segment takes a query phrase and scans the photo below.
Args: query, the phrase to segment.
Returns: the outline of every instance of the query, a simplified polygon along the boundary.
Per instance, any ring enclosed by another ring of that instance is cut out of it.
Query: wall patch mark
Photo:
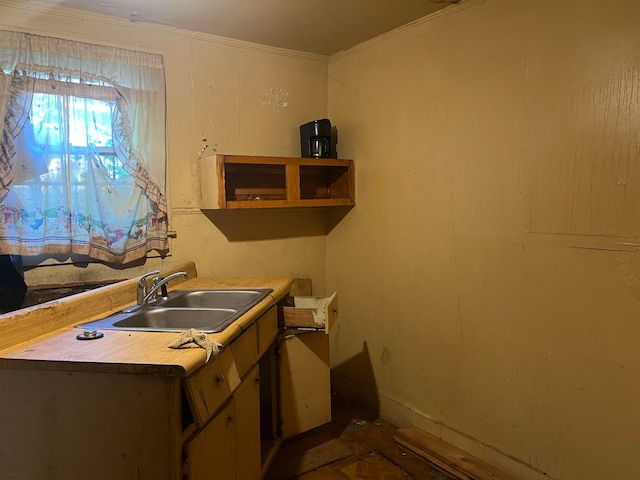
[[[270,87],[262,98],[262,105],[278,110],[284,109],[288,107],[289,101],[291,94],[283,88],[277,87]]]

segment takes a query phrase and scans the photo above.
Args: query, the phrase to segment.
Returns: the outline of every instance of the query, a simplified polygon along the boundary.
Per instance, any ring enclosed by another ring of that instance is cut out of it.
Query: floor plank
[[[328,470],[337,472],[342,475],[342,478],[350,480],[372,479],[383,480],[410,480],[412,477],[408,473],[392,463],[377,452],[372,452],[354,458],[350,458],[332,465],[328,466]]]
[[[285,479],[294,478],[323,466],[345,458],[354,456],[355,452],[348,444],[339,438],[335,438],[324,442],[316,446],[306,448],[300,443],[293,443],[283,448],[287,448],[286,455],[287,461],[276,462],[271,468],[269,473],[271,478],[276,478]]]
[[[414,426],[410,425],[395,432],[394,437],[399,444],[454,475],[461,480],[516,480],[513,476],[509,475],[498,468],[470,455],[463,451],[445,442]]]
[[[359,407],[347,403],[335,397],[332,406],[332,421],[307,433],[286,441],[280,450],[265,480],[390,480],[418,479],[423,480],[454,480],[455,478],[439,470],[432,464],[396,443],[393,437],[398,429],[389,423],[370,415]],[[349,456],[340,458],[336,453],[342,451],[342,445],[346,445],[352,452]],[[320,464],[307,471],[309,454]],[[288,471],[286,465],[296,466]]]

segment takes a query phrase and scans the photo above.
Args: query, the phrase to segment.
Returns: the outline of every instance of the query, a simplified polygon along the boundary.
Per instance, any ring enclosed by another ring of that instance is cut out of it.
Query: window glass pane
[[[103,169],[111,180],[120,180],[130,176],[115,153],[113,140],[111,119],[115,104],[105,101],[67,96],[35,93],[30,119],[33,125],[35,140],[43,149],[47,157],[48,174],[32,181],[59,182],[69,180],[73,182],[83,182],[87,180],[86,174],[90,167],[89,162],[97,159],[100,163],[99,168]],[[95,158],[86,158],[86,147],[91,148]]]

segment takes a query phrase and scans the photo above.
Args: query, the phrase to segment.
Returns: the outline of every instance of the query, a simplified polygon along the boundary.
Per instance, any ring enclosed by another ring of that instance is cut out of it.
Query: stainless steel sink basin
[[[237,289],[233,289],[221,290],[178,290],[169,292],[168,299],[160,302],[159,305],[166,307],[210,308],[238,308],[256,304],[272,291],[267,289],[241,290]]]
[[[208,333],[219,332],[223,330],[239,316],[237,310],[229,309],[209,309],[205,310],[187,309],[153,308],[142,310],[135,314],[126,317],[113,323],[114,327],[122,329],[164,331],[181,331],[192,328]]]
[[[205,333],[217,333],[223,330],[267,296],[273,290],[267,289],[227,289],[225,290],[178,290],[170,292],[167,298],[156,303],[122,311],[108,316],[102,319],[80,325],[76,328],[92,329],[178,332],[193,328]]]
[[[246,310],[226,309],[199,309],[181,308],[149,307],[140,309],[130,313],[119,312],[99,320],[79,325],[78,328],[89,329],[155,331],[178,332],[193,328],[206,333],[213,333],[220,332],[243,314]]]

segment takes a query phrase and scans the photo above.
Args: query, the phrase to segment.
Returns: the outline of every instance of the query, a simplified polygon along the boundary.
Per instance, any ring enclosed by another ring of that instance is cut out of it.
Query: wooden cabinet
[[[184,477],[190,480],[249,479],[259,479],[261,475],[259,415],[259,378],[258,367],[254,366],[224,407],[200,430],[185,445],[184,450],[185,454]]]
[[[279,366],[281,409],[281,431],[283,440],[290,438],[331,421],[331,394],[330,383],[329,338],[324,332],[284,331],[279,340],[280,353]]]
[[[8,480],[103,480],[126,479],[150,480],[182,478],[181,450],[180,377],[155,374],[113,374],[99,371],[93,372],[55,371],[28,365],[23,368],[0,368],[0,439],[0,478]]]
[[[236,209],[346,206],[355,205],[354,177],[353,160],[226,155],[216,155],[200,158],[200,209]]]
[[[280,326],[286,329],[280,333],[277,310],[274,306],[257,319],[255,323],[208,364],[185,381],[185,389],[197,428],[185,445],[184,477],[189,480],[204,480],[222,478],[230,480],[257,480],[264,477],[283,440],[331,421],[330,371],[328,333],[337,316],[337,293],[329,297],[288,297],[289,306],[283,306]]]
[[[233,478],[240,480],[259,479],[262,471],[261,456],[260,411],[260,376],[257,364],[242,383],[234,395],[235,404],[234,441],[235,450],[234,457],[235,473]]]
[[[191,480],[199,480],[234,479],[234,452],[234,429],[235,403],[231,400],[211,421],[190,440],[185,445],[185,457],[183,478]]]
[[[309,324],[308,312],[324,312],[312,324],[326,323],[326,327],[309,332],[283,328],[280,305],[273,305],[260,315],[236,326],[241,332],[203,366],[200,355],[192,370],[169,359],[160,365],[121,360],[115,365],[103,360],[89,363],[85,360],[91,349],[111,347],[110,355],[118,355],[125,341],[130,348],[151,342],[153,354],[165,348],[169,336],[159,333],[140,335],[127,332],[112,332],[98,343],[77,342],[74,331],[65,331],[26,349],[17,349],[15,355],[30,355],[39,350],[58,349],[71,345],[74,352],[84,349],[75,361],[0,358],[0,411],[11,413],[0,420],[0,437],[10,439],[0,450],[1,478],[27,478],[31,480],[110,480],[116,478],[187,480],[258,480],[264,477],[283,440],[283,431],[289,436],[330,420],[330,391],[328,387],[328,331],[337,308],[335,295],[331,300],[293,305],[296,322],[304,328]],[[288,283],[274,299],[279,302],[289,287]]]
[[[241,380],[238,372],[236,359],[234,357],[231,349],[224,349],[204,366],[184,381],[185,394],[197,427],[203,427],[240,384]]]
[[[331,421],[331,394],[330,383],[329,332],[338,317],[338,299],[337,292],[328,297],[299,296],[288,297],[284,300],[282,309],[283,315],[282,322],[285,329],[280,335],[278,341],[280,355],[278,363],[281,401],[281,432],[284,440]]]
[[[270,386],[271,372],[265,372],[267,392],[261,392],[261,359],[274,343],[277,332],[277,310],[275,306],[263,314],[225,349],[183,382],[185,394],[195,427],[190,429],[189,437],[184,446],[183,480],[206,480],[210,479],[241,480],[260,479],[264,468],[261,447],[261,415],[265,414],[261,407],[261,397],[275,395]],[[268,421],[272,421],[271,412],[266,412],[269,416]]]
[[[108,366],[94,365],[91,371],[76,371],[61,362],[4,362],[0,371],[0,411],[11,412],[0,420],[0,438],[9,439],[0,449],[0,478],[39,480],[111,480],[117,478],[147,480],[260,480],[264,468],[261,447],[261,404],[260,359],[272,350],[278,328],[276,306],[272,306],[216,355],[186,378],[182,377],[183,369],[177,366],[139,366],[134,369],[121,368],[116,374]],[[275,394],[270,379],[264,393],[267,404]],[[170,336],[158,333],[163,347]],[[105,335],[105,341],[115,341],[118,335]],[[271,423],[274,409],[264,412]],[[269,452],[274,452],[279,444],[271,443]],[[97,348],[101,344],[93,343],[86,348]],[[72,330],[70,342],[77,341]],[[273,378],[272,373],[266,372],[265,377]]]

